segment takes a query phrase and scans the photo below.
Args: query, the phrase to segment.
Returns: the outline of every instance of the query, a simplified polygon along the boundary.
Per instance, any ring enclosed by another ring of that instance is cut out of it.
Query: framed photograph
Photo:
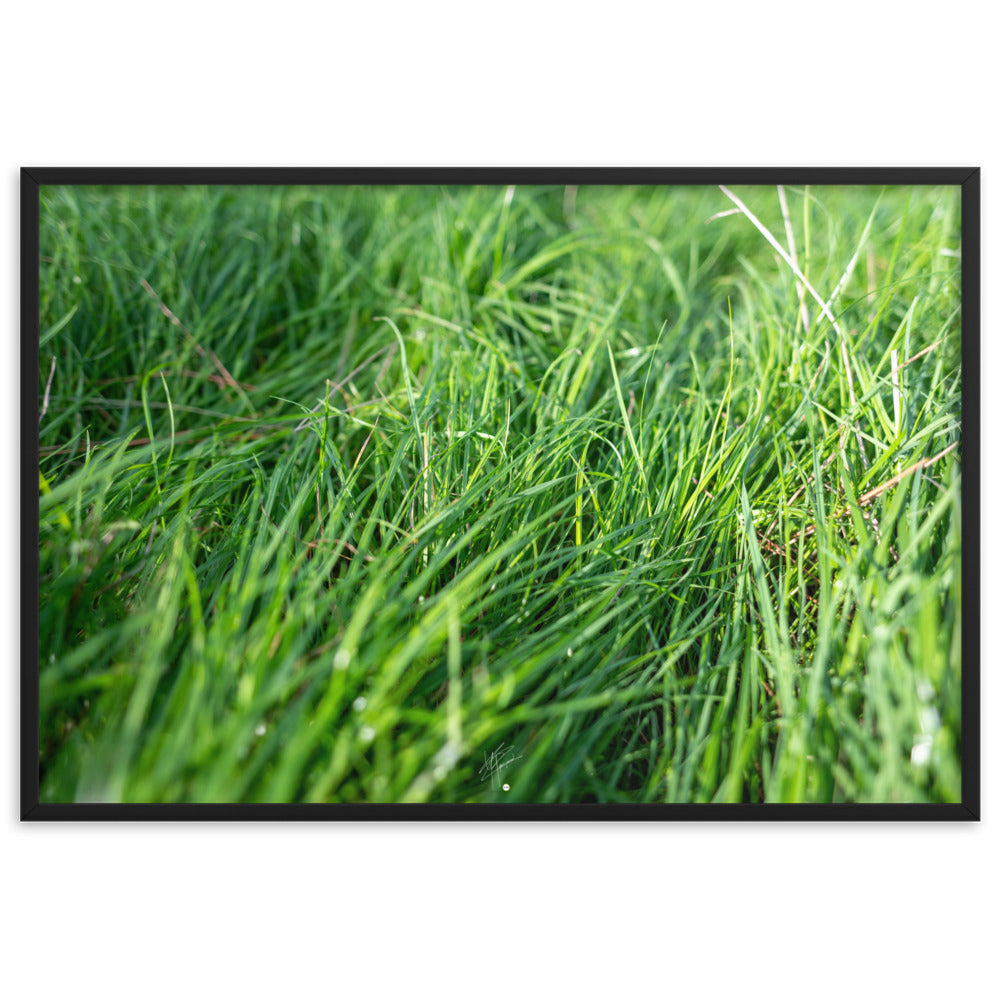
[[[979,380],[980,210],[978,169],[30,169],[22,170],[22,819],[955,820],[979,819]]]

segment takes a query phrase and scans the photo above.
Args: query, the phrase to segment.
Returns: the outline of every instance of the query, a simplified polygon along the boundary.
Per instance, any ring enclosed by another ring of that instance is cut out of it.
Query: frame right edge
[[[961,186],[961,226],[962,438],[962,656],[962,729],[960,741],[962,804],[969,812],[969,819],[981,819],[980,757],[981,753],[981,635],[980,553],[981,535],[980,506],[980,401],[981,397],[980,380],[981,209],[980,192],[981,168],[969,170]]]

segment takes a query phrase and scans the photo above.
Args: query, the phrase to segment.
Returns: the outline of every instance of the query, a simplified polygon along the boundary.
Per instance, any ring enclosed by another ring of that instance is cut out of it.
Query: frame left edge
[[[22,168],[20,172],[20,214],[21,446],[20,557],[21,570],[20,647],[21,669],[20,697],[21,719],[20,820],[32,819],[40,803],[39,690],[38,658],[39,574],[38,550],[39,512],[37,489],[33,485],[38,462],[37,411],[35,407],[40,337],[39,320],[40,184],[30,169]]]

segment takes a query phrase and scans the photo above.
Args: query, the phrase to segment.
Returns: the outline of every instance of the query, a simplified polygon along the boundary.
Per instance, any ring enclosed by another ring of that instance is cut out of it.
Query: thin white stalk
[[[725,210],[715,213],[706,220],[706,224],[710,223],[718,219],[734,215],[740,214],[740,210],[735,208],[733,209]]]
[[[785,226],[786,236],[788,243],[789,255],[794,265],[798,267],[797,255],[793,231],[783,185],[777,185],[777,191]],[[808,332],[810,320],[805,303],[805,289],[801,281],[797,280],[796,286],[799,297],[799,310],[804,330]]]
[[[40,425],[45,416],[49,407],[50,391],[54,376],[56,367],[56,357],[53,356],[49,375],[45,386],[42,409],[39,418]]]

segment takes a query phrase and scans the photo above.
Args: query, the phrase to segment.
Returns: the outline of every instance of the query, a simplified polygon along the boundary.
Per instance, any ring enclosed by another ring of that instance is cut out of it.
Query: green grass
[[[40,746],[42,802],[940,802],[960,799],[960,445],[959,189],[735,188],[757,226],[719,188],[43,188],[41,199],[40,502]],[[795,261],[799,276],[760,231],[765,228]],[[841,287],[824,312],[798,278],[825,299]]]

